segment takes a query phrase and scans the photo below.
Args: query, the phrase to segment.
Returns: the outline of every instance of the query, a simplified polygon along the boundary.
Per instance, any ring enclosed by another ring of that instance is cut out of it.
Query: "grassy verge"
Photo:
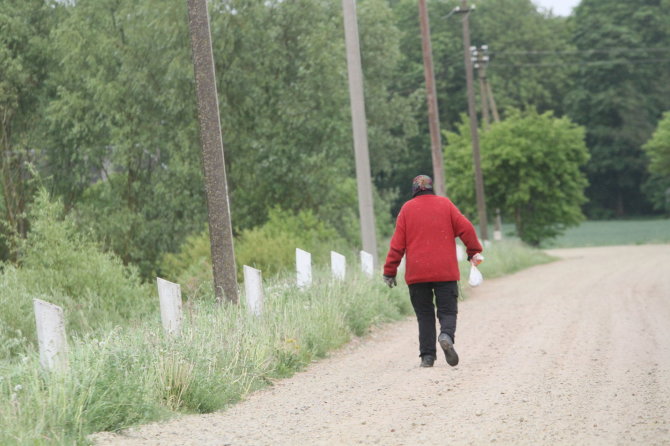
[[[176,339],[166,338],[161,331],[158,315],[139,326],[118,327],[103,337],[79,337],[70,342],[70,368],[67,374],[44,373],[40,370],[37,352],[29,349],[22,355],[0,363],[0,444],[86,444],[86,435],[98,431],[115,431],[133,425],[170,417],[177,413],[203,413],[215,411],[236,402],[250,392],[268,385],[274,380],[291,375],[356,336],[365,334],[371,325],[401,319],[412,312],[405,286],[388,290],[377,277],[372,280],[352,273],[345,282],[332,281],[326,271],[316,271],[314,285],[302,292],[293,287],[294,277],[265,281],[266,300],[263,317],[255,317],[248,314],[244,305],[215,305],[203,299],[189,300],[185,306],[185,322],[182,336]],[[517,244],[507,242],[489,247],[483,272],[489,278],[508,273],[536,263],[548,261],[548,257]]]
[[[485,247],[483,253],[485,260],[479,267],[480,270],[485,280],[505,276],[532,266],[551,262],[557,260],[539,249],[532,249],[518,240],[503,240],[505,241],[492,242]],[[462,298],[467,298],[469,288],[471,287],[467,284],[471,265],[467,262],[460,262],[461,281],[460,285],[461,295]]]
[[[175,412],[212,412],[236,401],[249,392],[266,385],[274,379],[290,375],[310,362],[347,342],[352,336],[364,334],[370,325],[402,318],[410,312],[411,307],[403,289],[386,289],[380,282],[356,276],[343,283],[335,282],[322,275],[308,290],[300,291],[279,280],[266,284],[266,302],[264,315],[260,317],[249,316],[243,306],[209,304],[202,301],[187,304],[184,334],[174,341],[162,336],[158,319],[148,322],[142,327],[118,328],[103,339],[77,338],[70,345],[70,369],[67,375],[49,374],[40,371],[37,353],[31,352],[16,360],[0,363],[0,444],[83,444],[88,433],[105,430],[117,430],[135,424],[163,418]]]
[[[535,265],[547,263],[556,259],[540,250],[531,249],[519,241],[510,240],[508,241],[493,242],[486,246],[483,253],[486,260],[479,267],[484,277],[490,279],[510,274]],[[467,281],[467,273],[469,273],[469,264],[461,261],[461,266],[462,278]]]

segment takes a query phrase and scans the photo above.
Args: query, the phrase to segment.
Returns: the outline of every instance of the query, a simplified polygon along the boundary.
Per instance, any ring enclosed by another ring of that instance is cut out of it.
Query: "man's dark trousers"
[[[456,280],[446,282],[433,282],[417,283],[409,285],[410,298],[418,321],[419,331],[420,356],[429,355],[436,357],[436,342],[435,307],[437,307],[437,318],[440,324],[441,333],[447,333],[455,341],[457,314],[458,287]],[[435,296],[435,305],[432,301]]]

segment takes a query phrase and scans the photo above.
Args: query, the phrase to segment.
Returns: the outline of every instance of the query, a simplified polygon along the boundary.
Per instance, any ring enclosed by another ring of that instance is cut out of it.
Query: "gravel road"
[[[167,422],[148,425],[119,434],[103,433],[94,436],[97,445],[234,445],[419,445],[430,444],[479,445],[486,444],[521,445],[670,445],[670,245],[567,249],[549,251],[562,260],[499,279],[485,281],[460,307],[456,346],[461,362],[456,368],[449,367],[441,355],[434,368],[419,369],[417,326],[413,318],[383,327],[269,389],[250,395],[245,401],[223,412],[199,416],[187,416]]]

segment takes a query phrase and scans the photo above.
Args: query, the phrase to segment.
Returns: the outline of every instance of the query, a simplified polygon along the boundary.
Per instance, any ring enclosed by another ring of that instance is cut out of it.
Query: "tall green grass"
[[[36,340],[34,315],[32,311],[33,298],[40,298],[67,308],[67,328],[70,333],[84,334],[95,330],[106,331],[117,325],[124,325],[135,319],[139,319],[156,312],[158,307],[154,289],[142,283],[135,268],[124,265],[118,257],[105,252],[85,234],[79,233],[72,217],[64,214],[63,205],[56,201],[52,201],[46,191],[40,190],[30,211],[31,230],[26,239],[18,240],[17,247],[19,264],[0,264],[0,361],[23,351]]]
[[[532,266],[552,262],[555,258],[538,249],[534,249],[529,247],[517,239],[490,242],[484,248],[483,255],[486,260],[478,266],[485,280],[491,279],[508,275]],[[460,289],[462,298],[467,298],[470,288],[467,283],[470,271],[470,264],[467,262],[460,262],[459,266],[461,275]]]
[[[514,273],[534,265],[542,264],[550,262],[556,259],[537,249],[532,249],[518,240],[506,240],[488,243],[485,247],[483,253],[485,260],[479,267],[484,277],[490,279]],[[467,281],[467,275],[470,267],[468,263],[461,262],[461,277]]]
[[[272,380],[290,375],[313,360],[346,343],[352,336],[364,334],[371,325],[400,318],[410,313],[411,306],[404,290],[387,288],[379,281],[352,274],[345,282],[333,281],[320,272],[315,283],[307,290],[299,291],[286,280],[278,279],[266,284],[266,300],[263,316],[257,317],[248,314],[244,305],[214,304],[204,299],[186,302],[184,331],[179,338],[170,339],[163,335],[157,317],[140,327],[118,328],[103,338],[81,337],[72,340],[70,348],[70,369],[67,374],[45,373],[40,370],[37,352],[29,351],[21,357],[0,363],[0,444],[83,444],[88,433],[106,430],[118,430],[131,425],[165,417],[176,412],[211,412],[237,401],[249,392],[269,384]]]

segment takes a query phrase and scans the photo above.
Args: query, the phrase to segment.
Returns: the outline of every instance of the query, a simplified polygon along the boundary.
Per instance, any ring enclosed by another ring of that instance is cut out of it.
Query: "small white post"
[[[62,308],[39,299],[33,299],[36,321],[40,360],[42,367],[48,370],[63,370],[67,368],[68,364],[67,356],[68,352],[67,340],[65,332],[65,323]]]
[[[245,265],[243,265],[245,291],[247,306],[249,313],[257,316],[261,315],[263,308],[264,293],[263,292],[261,271],[252,267]]]
[[[157,277],[157,285],[160,303],[161,318],[164,331],[168,334],[177,336],[180,334],[182,321],[182,302],[180,285]]]
[[[338,253],[334,251],[331,251],[331,270],[334,278],[341,280],[344,280],[345,276],[346,266],[346,260],[345,256]]]
[[[373,255],[365,251],[360,250],[360,254],[361,264],[361,269],[364,273],[370,277],[373,277],[374,273],[374,268],[373,263],[374,265]]]
[[[297,285],[301,290],[311,285],[312,279],[311,257],[310,253],[300,249],[296,247],[296,259],[297,281]]]
[[[495,241],[501,241],[503,237],[502,236],[502,224],[500,210],[499,208],[496,208],[496,215],[494,227],[494,231],[493,236]]]
[[[458,263],[464,260],[466,260],[467,256],[466,257],[466,252],[463,246],[457,243],[456,246],[456,250]]]

